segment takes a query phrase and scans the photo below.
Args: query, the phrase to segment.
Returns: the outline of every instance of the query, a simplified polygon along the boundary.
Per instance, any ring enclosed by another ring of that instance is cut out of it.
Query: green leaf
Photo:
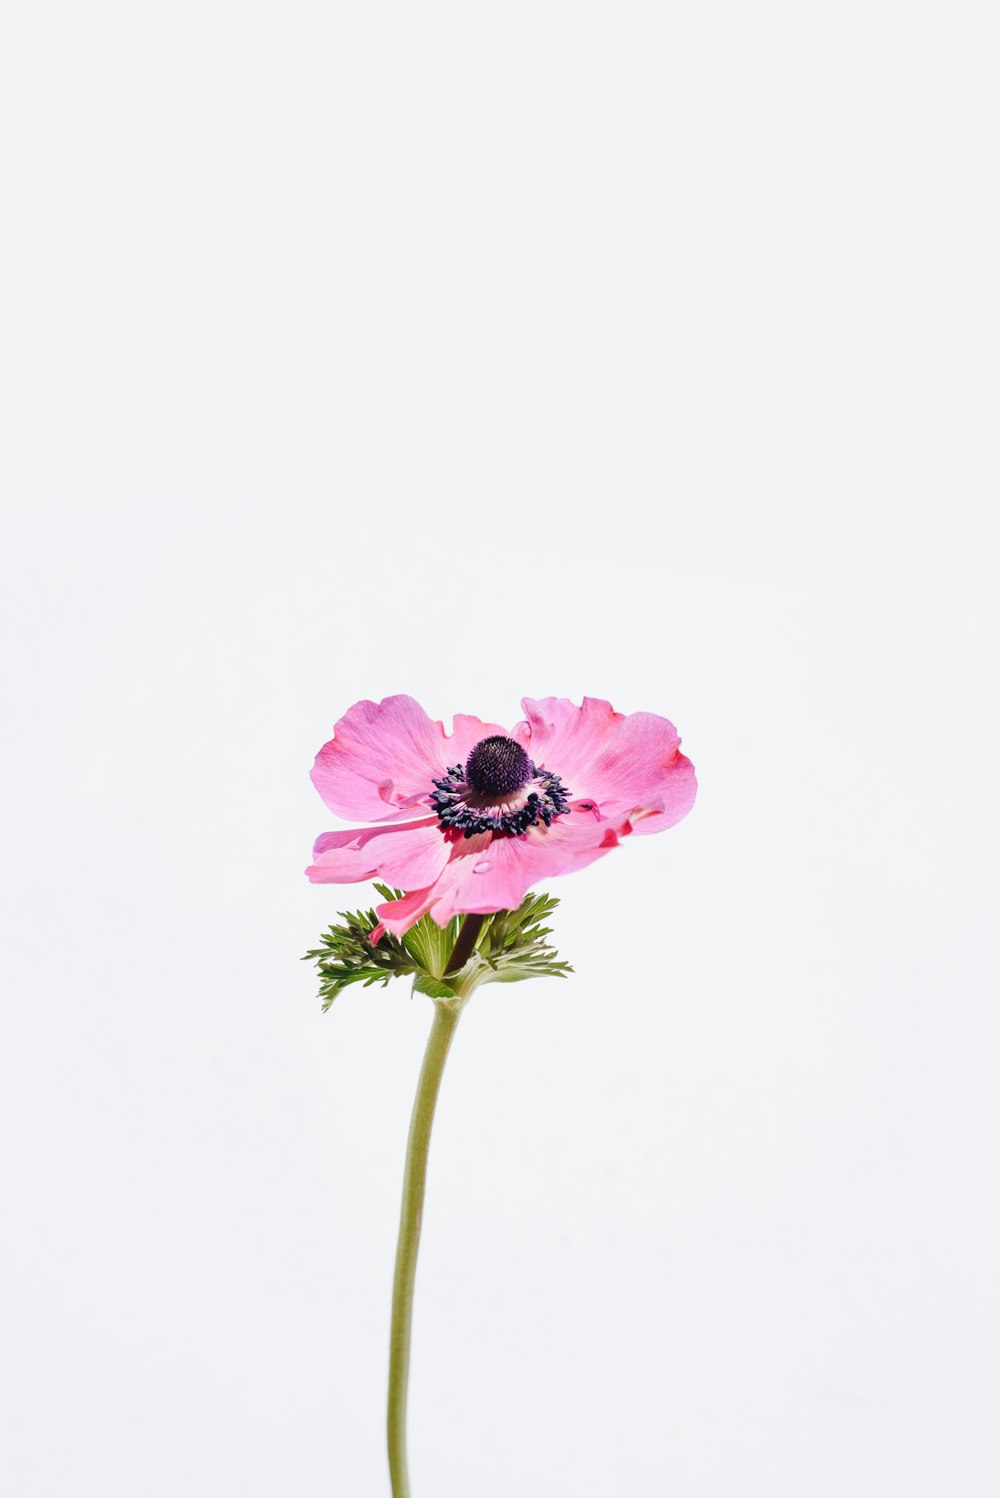
[[[332,925],[320,938],[320,946],[307,953],[303,960],[314,962],[320,975],[320,994],[324,1013],[343,990],[353,984],[386,986],[391,977],[414,976],[413,990],[439,1000],[457,997],[460,989],[444,977],[462,922],[455,918],[442,928],[427,914],[400,939],[387,932],[374,944],[370,938],[378,920],[374,910],[361,911],[340,913],[341,924]],[[462,970],[460,992],[467,996],[479,983],[520,981],[539,976],[565,977],[572,969],[546,941],[552,930],[545,922],[560,902],[553,897],[530,893],[514,911],[502,911],[486,917],[474,951]],[[381,884],[374,886],[386,901],[402,899],[402,892]]]
[[[419,975],[414,978],[413,985],[413,992],[421,993],[436,999],[444,999],[458,997],[455,990],[444,980],[426,975]]]

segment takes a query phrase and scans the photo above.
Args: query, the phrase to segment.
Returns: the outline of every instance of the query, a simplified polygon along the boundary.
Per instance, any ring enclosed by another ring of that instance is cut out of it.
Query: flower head
[[[531,885],[585,866],[617,846],[625,836],[666,830],[687,814],[696,798],[694,767],[680,751],[678,735],[670,721],[651,713],[618,714],[606,702],[586,697],[580,707],[564,699],[522,700],[525,719],[509,731],[471,716],[456,715],[450,736],[409,695],[356,703],[335,726],[334,736],[318,753],[311,778],[329,808],[340,817],[378,824],[320,835],[307,876],[315,883],[349,883],[377,877],[406,892],[404,898],[375,907],[383,929],[400,936],[427,913],[442,927],[460,912],[478,914],[517,909]]]

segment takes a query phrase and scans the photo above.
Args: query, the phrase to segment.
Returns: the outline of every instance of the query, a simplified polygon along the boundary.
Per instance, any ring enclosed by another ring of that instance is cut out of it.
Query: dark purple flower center
[[[435,788],[429,799],[443,829],[454,836],[460,834],[467,838],[487,832],[495,836],[521,836],[540,823],[547,829],[555,819],[569,812],[571,792],[556,773],[536,765],[517,741],[505,735],[495,735],[477,742],[464,765],[453,765],[432,781]]]
[[[534,771],[533,763],[523,748],[515,739],[502,735],[494,735],[479,741],[470,752],[465,768],[467,781],[477,793],[485,797],[494,797],[501,800],[522,790],[532,778]]]

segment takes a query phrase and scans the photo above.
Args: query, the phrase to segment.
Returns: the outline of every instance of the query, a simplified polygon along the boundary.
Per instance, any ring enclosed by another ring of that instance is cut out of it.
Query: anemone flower
[[[546,920],[558,902],[529,892],[540,880],[581,869],[617,847],[627,837],[667,830],[687,814],[697,794],[693,764],[680,752],[678,734],[669,720],[651,713],[619,714],[603,700],[523,699],[524,719],[509,730],[472,716],[456,715],[451,735],[410,696],[358,702],[341,718],[315,760],[311,778],[327,806],[338,816],[368,824],[319,836],[307,875],[314,883],[350,883],[374,879],[383,901],[372,910],[344,915],[307,957],[318,965],[325,1008],[350,983],[385,983],[393,976],[412,975],[415,989],[433,999],[435,1012],[413,1108],[407,1151],[392,1303],[388,1416],[389,1461],[393,1498],[410,1498],[405,1432],[412,1302],[431,1126],[445,1060],[461,1010],[479,984],[571,972],[548,944]]]
[[[606,702],[586,697],[580,707],[564,699],[523,700],[525,719],[509,731],[471,716],[457,715],[451,736],[410,697],[402,695],[352,706],[316,759],[311,778],[326,804],[337,816],[381,825],[325,833],[316,841],[309,878],[318,883],[358,882],[377,877],[408,892],[404,899],[377,907],[383,927],[399,937],[427,913],[442,927],[457,913],[481,914],[516,908],[533,883],[582,868],[607,853],[629,834],[646,834],[670,828],[692,808],[696,787],[693,765],[680,751],[677,731],[667,719],[650,713],[618,714]]]

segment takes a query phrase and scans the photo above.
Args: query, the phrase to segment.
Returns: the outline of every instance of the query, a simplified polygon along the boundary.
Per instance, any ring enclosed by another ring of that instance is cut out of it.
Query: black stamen
[[[528,793],[522,804],[513,809],[501,809],[502,802],[515,795],[516,791],[481,791],[472,781],[473,756],[486,745],[511,745],[520,750],[516,742],[503,736],[496,736],[476,744],[466,765],[451,766],[445,775],[432,781],[436,788],[429,798],[443,828],[466,838],[485,832],[503,836],[521,836],[530,828],[540,823],[549,828],[554,819],[568,812],[570,791],[564,787],[558,775],[534,764],[524,755],[528,768],[527,778],[516,788],[521,791],[531,779],[541,788]],[[492,797],[492,808],[483,800]],[[471,805],[468,798],[471,791],[473,798]]]

